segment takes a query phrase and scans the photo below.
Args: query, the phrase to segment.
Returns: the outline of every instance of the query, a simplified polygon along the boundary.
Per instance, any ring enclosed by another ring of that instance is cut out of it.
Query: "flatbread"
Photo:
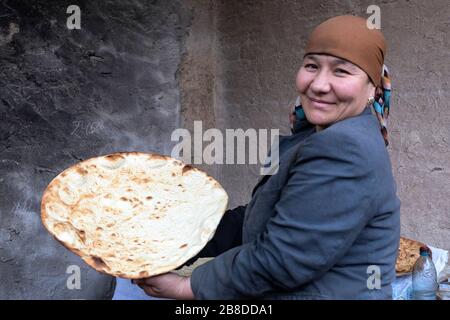
[[[41,216],[43,224],[52,235],[68,249],[80,256],[87,264],[99,271],[113,276],[131,279],[143,278],[174,270],[196,255],[212,237],[227,207],[228,195],[218,182],[202,171],[173,158],[156,154],[132,152],[112,154],[89,159],[81,162],[65,170],[52,180],[43,194],[41,205]]]
[[[420,247],[425,246],[426,248],[426,245],[418,241],[413,240],[405,237],[401,237],[400,242],[397,260],[396,263],[396,271],[397,275],[401,275],[406,274],[412,272],[414,264],[420,255]]]

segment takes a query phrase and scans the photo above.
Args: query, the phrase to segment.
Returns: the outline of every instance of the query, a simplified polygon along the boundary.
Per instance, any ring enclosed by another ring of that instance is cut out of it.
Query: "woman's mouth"
[[[313,98],[309,98],[313,106],[314,107],[320,109],[325,109],[330,107],[330,106],[334,104],[334,103],[322,100],[315,99]]]

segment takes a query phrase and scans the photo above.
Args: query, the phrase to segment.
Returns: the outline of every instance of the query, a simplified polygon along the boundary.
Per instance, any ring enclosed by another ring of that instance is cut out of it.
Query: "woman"
[[[386,48],[381,31],[368,29],[364,19],[352,16],[339,16],[326,21],[312,31],[296,81],[302,105],[296,108],[291,136],[280,139],[280,166],[277,175],[264,177],[254,189],[250,203],[245,207],[240,207],[225,214],[214,237],[198,256],[216,256],[216,258],[195,269],[190,277],[183,278],[171,273],[136,281],[140,287],[152,296],[185,299],[228,299],[251,298],[280,299],[391,299],[391,283],[395,277],[395,264],[400,234],[399,210],[400,202],[396,195],[396,187],[387,150],[386,118],[389,110],[390,86],[387,70],[383,65]],[[376,116],[370,110],[373,105]]]

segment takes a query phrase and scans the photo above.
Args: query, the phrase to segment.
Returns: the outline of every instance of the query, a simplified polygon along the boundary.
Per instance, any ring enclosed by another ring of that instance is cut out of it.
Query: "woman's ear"
[[[374,97],[375,99],[377,92],[377,86],[376,86],[372,83],[373,82],[369,80],[368,87],[369,85],[369,97]]]

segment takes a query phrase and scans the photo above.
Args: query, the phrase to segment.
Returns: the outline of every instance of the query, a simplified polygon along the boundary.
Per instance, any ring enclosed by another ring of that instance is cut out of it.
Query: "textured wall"
[[[295,77],[300,64],[306,37],[313,27],[327,18],[341,14],[356,14],[364,16],[368,4],[378,4],[381,9],[381,24],[389,45],[387,61],[394,78],[393,108],[390,121],[391,143],[389,148],[402,202],[402,234],[450,250],[450,113],[447,108],[449,81],[449,24],[450,8],[447,0],[432,0],[425,3],[417,0],[353,1],[224,0],[144,1],[11,1],[0,3],[0,298],[109,298],[114,280],[90,269],[76,256],[68,252],[47,234],[39,220],[39,202],[43,189],[57,173],[81,159],[109,152],[133,150],[171,153],[170,132],[180,126],[193,130],[193,121],[202,119],[204,128],[278,128],[282,134],[288,134],[287,107],[296,96]],[[230,195],[230,208],[247,202],[258,175],[259,166],[233,165],[199,165],[222,183]],[[65,269],[74,263],[82,268],[82,290],[67,290]],[[70,31],[65,27],[68,4],[78,4],[82,10],[82,29]]]
[[[57,173],[82,159],[111,152],[136,150],[171,153],[170,134],[179,124],[179,93],[177,81],[177,72],[183,49],[183,42],[190,22],[190,13],[177,1],[47,1],[3,1],[0,5],[0,242],[0,299],[107,298],[111,296],[114,282],[110,277],[103,276],[85,265],[82,260],[59,245],[44,229],[40,222],[40,198],[45,187]],[[67,30],[66,25],[68,5],[75,3],[81,7],[81,30]],[[68,290],[66,285],[68,265],[79,265],[81,269],[81,290]]]
[[[209,123],[213,122],[219,128],[279,128],[281,133],[288,134],[286,111],[289,104],[296,96],[295,77],[301,62],[305,42],[309,33],[316,25],[330,17],[343,14],[354,14],[367,17],[366,8],[373,3],[381,8],[381,26],[388,43],[387,64],[393,76],[394,89],[390,122],[391,143],[389,150],[402,204],[401,216],[402,234],[445,249],[450,249],[450,113],[448,109],[450,68],[450,39],[448,35],[450,10],[447,0],[434,0],[425,2],[416,0],[364,1],[318,1],[314,0],[298,1],[220,0],[207,10],[201,1],[193,1],[196,9],[192,26],[202,25],[200,34],[192,33],[186,43],[211,42],[211,51],[200,50],[198,46],[187,46],[187,57],[198,57],[194,69],[185,64],[184,69],[195,74],[182,75],[183,109],[193,111],[195,98],[207,105],[213,100],[213,106],[208,113],[184,113],[185,125],[189,127],[193,120],[203,119]],[[208,167],[219,178],[230,195],[230,206],[246,203],[249,199],[251,189],[258,178],[258,172],[244,165]],[[202,91],[183,90],[199,75],[207,84]],[[209,83],[208,71],[211,67],[210,57],[214,57],[214,83]],[[211,9],[214,13],[213,24],[205,17]],[[208,69],[201,69],[202,61],[207,61]],[[215,28],[216,34],[212,36],[210,28]]]

